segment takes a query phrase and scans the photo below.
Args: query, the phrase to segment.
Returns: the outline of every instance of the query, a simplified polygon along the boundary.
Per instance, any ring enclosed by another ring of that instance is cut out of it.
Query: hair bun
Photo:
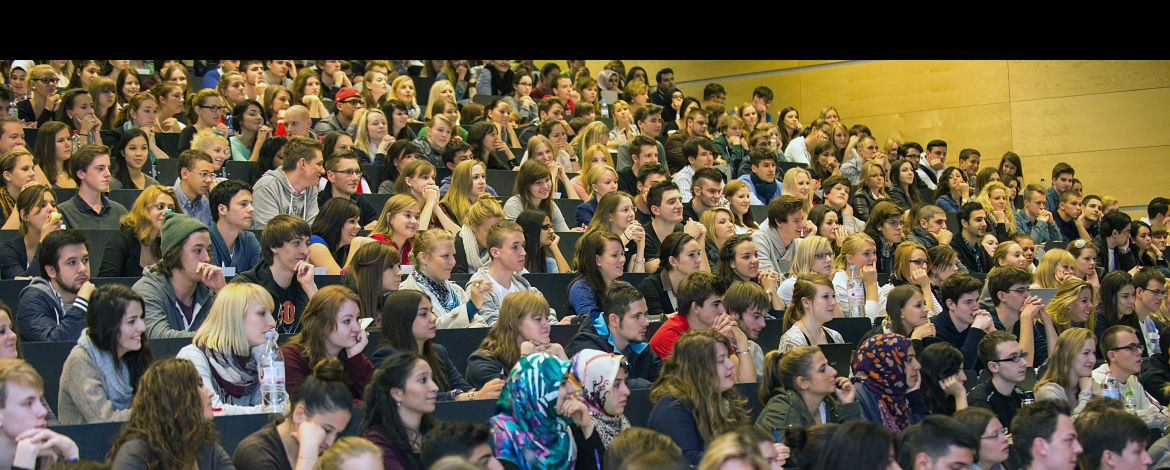
[[[786,445],[794,452],[799,452],[804,448],[808,440],[808,436],[807,427],[788,426],[784,431],[784,440]]]
[[[319,380],[328,381],[342,381],[345,375],[345,370],[340,360],[335,357],[330,357],[321,360],[313,367],[313,376]]]

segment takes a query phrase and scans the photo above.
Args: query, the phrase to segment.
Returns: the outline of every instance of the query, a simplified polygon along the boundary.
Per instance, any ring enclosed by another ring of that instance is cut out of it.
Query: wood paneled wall
[[[1047,182],[1053,164],[1062,161],[1072,164],[1089,192],[1117,197],[1124,206],[1144,206],[1155,195],[1170,196],[1170,61],[848,61],[824,60],[716,61],[623,60],[628,69],[636,65],[646,68],[652,81],[656,70],[669,66],[674,70],[676,79],[687,95],[699,95],[707,83],[714,80],[726,87],[728,109],[749,100],[752,89],[763,84],[774,89],[773,115],[785,106],[795,106],[806,125],[826,106],[836,106],[845,124],[865,123],[881,141],[891,136],[924,144],[935,138],[948,141],[949,163],[956,163],[959,150],[970,147],[981,151],[983,166],[997,165],[1004,151],[1014,151],[1022,156],[1026,183]],[[608,61],[586,61],[594,76]]]

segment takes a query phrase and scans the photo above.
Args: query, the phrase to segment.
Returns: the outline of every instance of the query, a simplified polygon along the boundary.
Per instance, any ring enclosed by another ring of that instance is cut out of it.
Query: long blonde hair
[[[1042,377],[1034,384],[1033,392],[1037,391],[1044,385],[1048,383],[1054,383],[1061,386],[1069,397],[1076,396],[1069,393],[1078,382],[1070,377],[1072,370],[1072,363],[1086,341],[1090,340],[1097,341],[1092,331],[1086,328],[1069,328],[1060,334],[1048,360],[1048,365]]]
[[[826,276],[816,273],[808,273],[799,275],[794,285],[790,303],[784,313],[782,329],[785,332],[799,321],[804,318],[807,313],[804,308],[802,301],[808,299],[811,301],[815,298],[817,290],[817,286],[822,286],[834,289],[832,282]]]
[[[587,171],[583,173],[584,175],[583,181],[587,196],[582,199],[588,200],[593,197],[593,185],[597,183],[607,172],[613,174],[614,180],[616,183],[618,176],[616,171],[611,165],[594,165]]]
[[[219,291],[206,318],[190,342],[197,347],[244,358],[250,355],[251,346],[245,333],[245,318],[250,308],[256,305],[264,307],[266,314],[270,316],[274,309],[274,301],[269,292],[258,284],[248,283],[230,283]]]
[[[841,245],[840,250],[834,261],[833,266],[833,271],[845,270],[849,268],[849,263],[846,256],[855,255],[863,250],[866,244],[872,245],[876,248],[876,243],[873,238],[863,232],[859,232],[848,235]],[[859,270],[862,267],[858,266]]]
[[[493,356],[505,366],[504,370],[510,370],[520,358],[519,342],[520,332],[520,323],[525,316],[537,319],[548,315],[549,306],[544,296],[539,293],[530,291],[513,292],[506,296],[500,306],[498,320],[492,326],[482,341],[478,349]]]
[[[159,196],[164,194],[170,197],[174,205],[173,212],[183,214],[182,208],[173,187],[158,185],[150,185],[143,190],[128,211],[119,221],[122,228],[132,230],[139,243],[151,248],[153,252],[154,241],[159,238],[159,233],[153,233],[154,229],[149,211]],[[161,259],[161,253],[153,253],[155,257]]]
[[[1011,210],[1011,203],[1008,199],[1009,191],[1007,187],[1001,182],[993,181],[984,185],[977,197],[977,202],[982,205],[990,222],[991,214],[993,211],[990,198],[990,192],[994,190],[1000,190],[1004,192],[1005,202],[1005,226],[1009,235],[1016,233],[1016,228],[1014,215]]]
[[[600,121],[593,121],[580,130],[570,143],[576,154],[582,156],[589,155],[585,152],[595,145],[600,144],[604,146],[608,138],[609,131],[605,124]]]
[[[781,195],[790,195],[802,200],[804,210],[806,213],[811,209],[813,196],[812,180],[812,176],[810,172],[800,167],[795,167],[790,169],[785,173],[782,184]],[[801,174],[809,178],[809,193],[807,197],[802,198],[796,193],[796,177]]]
[[[1056,248],[1046,251],[1040,260],[1033,274],[1033,282],[1041,288],[1060,288],[1060,283],[1056,281],[1055,273],[1059,266],[1065,266],[1075,271],[1076,263],[1075,259],[1072,254],[1065,250]]]
[[[1073,277],[1068,279],[1061,285],[1045,310],[1052,316],[1053,322],[1058,328],[1063,329],[1071,326],[1071,319],[1069,315],[1069,307],[1080,295],[1082,289],[1089,289],[1091,299],[1095,305],[1097,300],[1096,292],[1091,283]],[[1095,328],[1095,314],[1091,310],[1085,324],[1087,329],[1091,331]]]
[[[452,173],[448,192],[441,200],[451,211],[457,220],[462,221],[464,220],[473,203],[471,193],[473,167],[478,166],[484,168],[486,178],[486,163],[476,159],[470,159],[458,164]],[[485,194],[491,195],[484,190]]]
[[[716,344],[723,344],[729,353],[732,349],[729,339],[712,329],[686,331],[677,341],[671,355],[667,358],[657,379],[651,387],[651,402],[656,402],[666,396],[676,398],[689,406],[693,413],[697,430],[703,441],[710,442],[717,435],[748,423],[745,399],[733,388],[721,392],[717,391]]]
[[[379,216],[377,223],[372,231],[374,234],[383,234],[389,237],[393,235],[394,231],[390,219],[396,214],[413,207],[418,211],[420,208],[418,202],[412,195],[406,194],[396,194],[387,200]]]
[[[374,152],[376,148],[371,149],[369,145],[369,139],[368,122],[372,114],[376,114],[381,115],[385,121],[386,119],[388,130],[390,125],[389,121],[385,115],[380,109],[374,108],[368,108],[359,111],[360,116],[356,116],[356,130],[353,141],[352,147],[356,148],[367,154],[371,160],[374,158]],[[388,134],[391,131],[387,130]],[[387,164],[392,164],[388,161]]]

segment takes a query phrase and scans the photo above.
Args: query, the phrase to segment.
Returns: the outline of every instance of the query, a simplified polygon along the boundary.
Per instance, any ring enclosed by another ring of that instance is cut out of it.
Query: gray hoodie
[[[490,273],[490,263],[477,270],[469,280],[465,292],[471,292],[471,284],[480,281],[493,283],[492,290],[484,297],[482,305],[478,312],[490,327],[495,323],[499,315],[499,309],[507,293],[503,288],[491,278]],[[512,291],[531,291],[540,293],[540,291],[531,286],[529,282],[518,273],[512,273]],[[549,320],[552,324],[557,322],[555,310],[550,308]]]
[[[149,339],[192,337],[207,315],[214,301],[215,293],[201,283],[197,283],[193,297],[195,312],[191,324],[185,327],[185,320],[178,306],[176,293],[168,278],[161,273],[153,264],[148,269],[145,275],[134,284],[133,289],[143,297],[145,305],[145,322]]]
[[[770,225],[770,221],[766,221],[769,225],[764,225],[751,236],[756,247],[760,270],[773,269],[779,273],[789,273],[795,255],[796,249],[802,239],[798,238],[785,248],[775,227]]]
[[[278,168],[267,172],[253,185],[254,219],[251,230],[262,230],[267,223],[278,214],[287,214],[297,216],[312,224],[318,212],[318,186],[314,185],[302,191],[300,195],[295,195],[285,172]]]
[[[48,280],[38,276],[33,278],[29,285],[21,290],[19,302],[16,311],[16,319],[22,341],[76,341],[86,326],[86,313],[88,304],[85,299],[77,298],[68,310],[64,309],[59,297]]]

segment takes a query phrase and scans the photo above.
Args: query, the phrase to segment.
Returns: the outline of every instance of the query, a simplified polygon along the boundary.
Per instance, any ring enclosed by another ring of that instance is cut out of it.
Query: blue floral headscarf
[[[569,420],[557,413],[556,407],[559,389],[571,362],[543,353],[522,357],[513,368],[496,404],[497,414],[489,420],[491,431],[491,444],[497,458],[514,463],[522,470],[541,468],[564,469],[574,467],[576,451]]]

